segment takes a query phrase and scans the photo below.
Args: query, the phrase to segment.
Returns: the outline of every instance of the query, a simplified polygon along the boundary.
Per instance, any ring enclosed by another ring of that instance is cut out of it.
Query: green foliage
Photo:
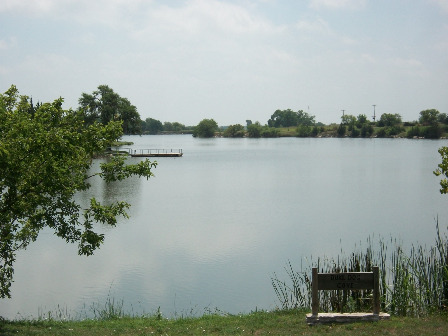
[[[213,137],[218,129],[218,125],[215,120],[211,119],[203,119],[195,128],[193,132],[193,137],[208,138]]]
[[[261,137],[267,138],[271,138],[278,137],[280,132],[279,129],[272,127],[264,126],[262,129],[261,133]]]
[[[365,114],[361,114],[357,116],[356,126],[361,129],[363,126],[369,123],[367,119],[367,117]]]
[[[151,118],[147,118],[145,121],[145,125],[143,131],[144,131],[150,134],[157,134],[162,131],[164,130],[164,128],[161,122],[158,120]]]
[[[420,123],[426,126],[437,124],[440,112],[438,110],[434,109],[428,109],[420,112],[419,123]]]
[[[404,128],[399,126],[400,125],[396,125],[394,126],[382,127],[377,131],[376,135],[380,138],[389,137],[393,137],[399,134],[404,131]]]
[[[420,137],[422,137],[428,139],[437,139],[441,137],[443,133],[443,128],[437,123],[434,124],[430,126],[417,126],[419,125],[414,126],[407,130],[406,136],[409,138]]]
[[[116,93],[107,85],[100,85],[97,90],[91,94],[83,93],[79,99],[79,106],[78,110],[82,113],[86,124],[91,125],[96,121],[105,125],[112,121],[122,120],[123,134],[136,134],[140,132],[141,123],[140,116],[135,106],[126,98],[121,97]]]
[[[127,217],[126,210],[129,206],[125,201],[106,205],[101,204],[92,197],[89,208],[83,210],[73,196],[79,191],[84,191],[90,188],[89,179],[97,174],[107,182],[123,179],[132,175],[143,176],[147,178],[153,175],[151,171],[157,164],[146,160],[134,165],[126,165],[123,157],[116,157],[101,166],[101,171],[93,175],[88,175],[93,155],[101,152],[122,135],[122,122],[112,121],[104,125],[97,122],[86,125],[82,111],[62,110],[62,98],[40,105],[33,113],[29,113],[31,105],[27,96],[19,96],[17,87],[13,86],[0,97],[0,294],[2,298],[10,296],[10,286],[13,278],[15,255],[17,250],[25,248],[38,237],[40,231],[46,227],[52,229],[56,235],[71,243],[78,243],[78,252],[82,255],[91,255],[103,242],[104,236],[94,231],[95,222],[115,226],[118,216]]]
[[[310,126],[303,125],[299,125],[297,129],[297,136],[300,137],[309,137],[311,135],[312,129]]]
[[[439,176],[443,175],[444,177],[440,182],[441,190],[440,188],[440,193],[443,194],[447,194],[448,192],[448,147],[441,147],[438,152],[441,155],[442,161],[438,166],[438,170],[437,168],[434,172],[435,176]],[[448,259],[448,254],[447,257]]]
[[[437,122],[429,126],[424,129],[424,137],[428,139],[439,139],[441,136],[443,132],[443,130],[441,126]]]
[[[142,133],[147,134],[159,134],[163,132],[170,133],[178,133],[192,131],[184,125],[178,122],[166,122],[162,123],[161,121],[151,118],[147,118],[147,119],[141,122],[141,129]]]
[[[320,132],[322,131],[323,127],[319,127],[316,125],[312,128],[310,136],[311,135],[312,137],[316,137],[319,133]]]
[[[260,138],[262,133],[263,128],[262,127],[259,122],[254,122],[256,123],[248,123],[247,129],[248,135],[248,137],[253,138]]]
[[[416,126],[412,126],[412,127],[408,129],[406,134],[407,138],[411,138],[418,137],[422,136],[422,133],[419,126],[417,124]]]
[[[337,136],[340,137],[344,137],[346,133],[346,127],[345,125],[341,123],[337,129]]]
[[[398,114],[391,114],[385,113],[383,114],[382,114],[379,121],[378,122],[378,126],[381,127],[388,126],[392,127],[397,125],[401,123],[402,121],[402,119],[400,115]]]
[[[284,127],[296,126],[301,125],[310,126],[314,125],[315,121],[315,116],[312,116],[307,113],[300,110],[297,112],[292,111],[293,110],[289,109],[285,110],[277,110],[273,113],[268,121],[268,126],[271,127],[277,127],[275,128]]]
[[[225,137],[236,138],[240,138],[245,136],[245,131],[244,126],[243,126],[239,124],[234,124],[236,125],[231,125],[224,131],[223,136]]]
[[[346,114],[341,117],[341,122],[343,125],[347,125],[353,127],[355,125],[357,118],[355,116]],[[353,128],[348,129],[351,131],[352,129]]]
[[[378,138],[383,138],[387,136],[386,131],[387,130],[383,127],[379,129],[376,134]]]
[[[364,123],[361,128],[361,137],[369,137],[373,135],[374,131],[374,129],[372,125],[365,123]]]
[[[378,246],[374,246],[371,239],[367,238],[367,246],[365,250],[356,250],[347,255],[341,249],[341,255],[336,258],[318,258],[317,262],[311,262],[307,269],[298,271],[294,270],[290,262],[285,269],[290,282],[280,280],[275,273],[271,281],[282,309],[301,309],[310,307],[312,294],[311,267],[317,267],[320,273],[363,272],[370,272],[373,266],[378,266],[380,270],[380,280],[381,310],[399,316],[424,316],[446,309],[448,302],[448,241],[447,236],[441,236],[437,223],[437,237],[433,247],[412,246],[408,254],[403,253],[403,249],[397,241],[391,239],[389,244],[381,238],[378,242]],[[348,312],[371,311],[372,307],[371,297],[372,293],[370,290],[339,291],[335,290],[319,292],[319,308],[325,312]]]
[[[354,138],[359,137],[360,133],[360,131],[355,127],[353,127],[351,131],[351,132],[350,136]]]
[[[448,125],[448,115],[445,113],[439,113],[438,116],[438,121],[443,124]]]
[[[178,122],[164,122],[163,127],[163,131],[168,132],[180,132],[187,129],[185,125]]]

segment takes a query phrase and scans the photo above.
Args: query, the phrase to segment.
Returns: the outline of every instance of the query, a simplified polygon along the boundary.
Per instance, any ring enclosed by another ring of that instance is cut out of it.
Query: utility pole
[[[344,113],[342,115],[344,118],[344,114],[345,110],[340,110]]]
[[[375,109],[376,105],[371,105],[374,107],[374,112],[373,119],[374,123],[376,119]]]

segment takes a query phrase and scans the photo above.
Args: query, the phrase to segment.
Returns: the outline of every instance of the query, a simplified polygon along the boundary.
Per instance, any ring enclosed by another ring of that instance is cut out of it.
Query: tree
[[[158,134],[161,130],[162,132],[164,128],[161,122],[161,121],[152,118],[148,118],[144,121],[146,121],[146,131],[150,134]]]
[[[122,120],[123,134],[141,134],[141,121],[139,113],[137,112],[137,108],[133,105],[130,102],[127,98],[120,98],[118,105],[118,120]]]
[[[359,114],[357,118],[356,125],[358,128],[362,128],[363,126],[364,125],[368,123],[367,116],[364,114]]]
[[[378,123],[379,128],[380,127],[389,126],[396,126],[399,124],[401,124],[402,120],[401,116],[398,114],[391,114],[385,113],[383,114],[382,114]]]
[[[435,176],[439,176],[443,174],[445,177],[440,182],[441,190],[440,188],[440,193],[443,194],[447,194],[448,192],[448,147],[442,147],[438,151],[442,158],[442,162],[438,165],[438,169],[434,171]]]
[[[355,116],[347,114],[346,114],[341,117],[341,122],[344,126],[345,125],[353,127],[355,125],[357,118]]]
[[[268,126],[277,128],[282,127],[298,126],[299,125],[311,126],[315,124],[314,118],[316,117],[310,115],[307,113],[300,110],[297,112],[292,111],[293,110],[289,109],[285,110],[277,110],[273,113],[268,121]]]
[[[297,137],[309,137],[311,134],[312,130],[311,126],[303,125],[299,125],[297,128]]]
[[[185,125],[178,122],[164,122],[163,127],[163,131],[170,132],[180,132],[186,129]]]
[[[337,129],[337,136],[340,137],[344,137],[346,133],[346,127],[342,122]]]
[[[448,124],[448,115],[445,113],[440,113],[438,116],[438,121],[443,124]]]
[[[438,123],[438,118],[440,113],[438,110],[434,109],[428,109],[420,112],[419,123],[420,123],[426,126],[430,126],[434,125]]]
[[[105,125],[113,120],[119,120],[123,121],[123,132],[126,134],[136,134],[140,132],[141,121],[140,116],[135,106],[131,104],[127,98],[122,98],[107,85],[99,85],[97,90],[91,94],[83,93],[82,94],[78,101],[79,105],[78,110],[83,113],[85,122],[89,125],[97,121]]]
[[[16,251],[25,248],[38,237],[40,231],[46,228],[52,229],[56,235],[70,243],[77,243],[79,255],[90,255],[104,242],[104,235],[95,231],[94,223],[115,226],[118,216],[128,217],[126,211],[130,204],[121,201],[107,205],[100,204],[95,198],[91,198],[89,207],[83,208],[76,200],[75,193],[90,189],[89,179],[95,176],[101,177],[106,183],[127,178],[132,175],[151,177],[156,164],[146,160],[137,164],[127,165],[123,156],[114,157],[102,164],[100,171],[92,175],[89,171],[94,153],[100,153],[122,134],[122,122],[110,122],[105,125],[95,122],[90,125],[85,125],[83,112],[62,109],[62,98],[40,105],[33,114],[29,113],[30,105],[28,96],[19,96],[17,88],[13,86],[3,94],[0,94],[0,298],[10,297],[10,288],[13,277]]]
[[[361,128],[361,137],[369,137],[373,134],[374,130],[373,126],[367,123],[364,123]]]
[[[244,129],[244,126],[239,124],[235,124],[237,125],[231,125],[225,129],[223,136],[227,138],[243,138],[246,133]]]
[[[193,132],[193,137],[208,138],[213,137],[218,129],[218,124],[212,119],[203,119],[195,128]]]
[[[302,110],[300,110],[297,112],[298,118],[298,125],[311,126],[313,126],[315,123],[315,116],[313,116]]]
[[[270,119],[268,121],[268,125],[271,127],[277,127],[275,128],[282,127],[297,126],[298,122],[298,114],[290,109],[286,109],[288,110],[277,110],[272,114]]]
[[[248,123],[247,129],[248,133],[248,137],[253,138],[260,138],[262,133],[263,128],[262,127],[258,121],[249,125]]]

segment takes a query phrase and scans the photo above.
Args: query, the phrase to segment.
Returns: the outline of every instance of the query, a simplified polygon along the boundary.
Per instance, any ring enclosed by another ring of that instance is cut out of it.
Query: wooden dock
[[[169,149],[128,149],[129,154],[133,157],[182,157],[183,155],[182,149],[175,149],[177,150]]]

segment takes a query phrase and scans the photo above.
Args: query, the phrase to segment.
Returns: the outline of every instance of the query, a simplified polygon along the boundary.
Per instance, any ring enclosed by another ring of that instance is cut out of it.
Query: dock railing
[[[182,149],[137,149],[127,148],[128,152],[131,156],[139,156],[158,157],[169,156],[174,157],[178,157],[183,155],[183,153]]]

